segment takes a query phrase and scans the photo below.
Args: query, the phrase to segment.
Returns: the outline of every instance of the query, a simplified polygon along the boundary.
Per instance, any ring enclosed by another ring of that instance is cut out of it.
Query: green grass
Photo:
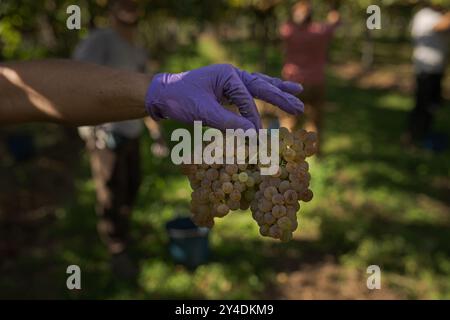
[[[52,243],[51,247],[32,250],[33,254],[15,260],[15,271],[8,276],[2,275],[0,296],[84,298],[265,298],[278,287],[277,274],[299,270],[303,263],[321,264],[330,257],[342,268],[349,268],[363,274],[370,264],[380,265],[383,274],[383,284],[400,297],[411,298],[450,298],[450,186],[449,152],[433,155],[426,152],[405,150],[399,142],[408,112],[413,103],[412,97],[393,91],[360,89],[329,74],[327,96],[330,103],[327,108],[324,136],[324,158],[311,160],[312,186],[315,196],[312,202],[302,205],[299,229],[290,243],[284,244],[260,237],[249,212],[235,212],[218,222],[211,233],[211,261],[193,271],[174,264],[168,256],[165,223],[177,215],[188,215],[189,183],[170,162],[153,158],[149,146],[150,141],[147,137],[142,140],[142,154],[144,178],[133,218],[133,235],[136,241],[131,254],[140,261],[141,271],[138,287],[115,280],[110,273],[107,253],[96,236],[93,189],[86,163],[77,177],[77,198],[58,209],[57,218],[50,229],[42,230],[42,237]],[[167,70],[177,71],[213,62],[211,57],[202,56],[196,48],[188,48],[166,61]],[[65,268],[70,264],[79,264],[83,272],[83,291],[69,292],[65,287]],[[450,136],[450,112],[448,104],[437,113],[437,128]],[[255,68],[253,47],[241,47],[249,54],[230,54],[230,60],[236,60],[246,67]],[[279,57],[273,56],[270,61],[272,74],[276,74]],[[177,125],[169,122],[164,124],[167,133]],[[228,48],[235,49],[236,45],[230,44]]]

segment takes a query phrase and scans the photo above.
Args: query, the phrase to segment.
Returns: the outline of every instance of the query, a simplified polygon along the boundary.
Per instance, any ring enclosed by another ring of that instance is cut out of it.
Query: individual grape
[[[284,194],[285,190],[286,192],[290,187],[290,182],[286,180],[283,180],[278,187],[279,192]]]
[[[230,182],[226,182],[222,184],[222,191],[226,194],[230,194],[233,190],[234,187],[232,183]]]
[[[314,132],[310,131],[310,132],[305,133],[303,141],[307,144],[312,144],[318,141],[318,137],[316,132]]]
[[[241,192],[237,190],[234,190],[230,193],[229,198],[232,200],[238,202],[241,200]]]
[[[203,216],[209,215],[211,210],[209,206],[205,204],[203,204],[198,206],[193,210],[195,210],[195,214],[196,213]]]
[[[219,200],[214,192],[211,192],[209,195],[209,202],[212,203],[216,203],[220,202],[220,198]]]
[[[295,203],[290,206],[293,206],[296,212],[299,211],[300,207],[300,203],[298,202]]]
[[[211,180],[210,180],[206,178],[202,180],[201,183],[201,187],[207,188],[211,187]]]
[[[303,148],[301,150],[297,151],[296,150],[296,155],[294,161],[299,162],[304,161],[304,160],[306,157],[307,156]]]
[[[286,165],[286,171],[287,169],[288,173],[292,173],[296,172],[297,168],[298,168],[298,164],[294,162],[288,162]]]
[[[286,207],[281,205],[275,205],[274,207],[273,205],[272,212],[271,210],[273,216],[278,219],[279,218],[285,215],[286,215]]]
[[[268,236],[269,234],[269,226],[265,225],[261,225],[259,229],[260,234],[263,236]]]
[[[273,225],[269,228],[269,232],[268,233],[270,237],[274,238],[279,239],[281,235],[281,231],[277,224]]]
[[[219,204],[216,209],[216,216],[219,217],[223,217],[228,214],[228,213],[230,209],[226,204]]]
[[[294,143],[294,139],[293,135],[289,133],[289,134],[283,137],[282,139],[284,144],[289,145],[287,146],[292,146]]]
[[[247,168],[247,163],[243,163],[245,164],[238,164],[238,169],[241,171],[245,171]]]
[[[292,190],[286,190],[288,191],[284,192],[283,196],[286,204],[296,204],[294,203],[298,202],[298,196],[296,191]]]
[[[265,191],[265,190],[269,185],[268,186],[268,181],[262,181],[259,186],[259,190],[263,192]]]
[[[225,182],[229,182],[231,181],[231,177],[228,173],[224,172],[221,172],[220,175],[220,182],[224,183]]]
[[[243,192],[247,189],[246,188],[245,184],[238,181],[236,182],[235,182],[233,186],[235,187],[233,188],[239,191],[239,192]]]
[[[277,177],[270,177],[270,178],[269,182],[271,186],[278,187],[278,186],[281,182],[281,179]]]
[[[267,224],[273,224],[276,220],[276,219],[272,214],[271,212],[268,212],[264,214],[264,222]]]
[[[215,197],[220,201],[223,201],[225,198],[225,194],[223,190],[221,189],[217,189],[219,190],[215,190],[214,193]]]
[[[193,198],[195,197],[199,202],[203,203],[207,203],[209,199],[209,192],[207,189],[201,188],[202,189],[197,189],[193,194]],[[194,194],[195,192],[195,196]]]
[[[200,181],[198,180],[190,180],[189,183],[190,181],[190,186],[192,189],[196,189],[200,187],[201,185]]]
[[[286,216],[283,216],[277,220],[277,224],[280,228],[282,230],[290,230],[292,226],[291,220]]]
[[[278,193],[277,188],[273,186],[268,186],[264,191],[264,197],[269,200],[272,200],[272,197],[276,194]]]
[[[282,171],[280,177],[281,180],[284,180],[288,178],[289,173],[285,167],[280,168],[282,169]]]
[[[301,173],[300,175],[298,171],[297,171],[293,173],[290,173],[289,175],[289,179],[291,182],[296,181],[302,180],[301,179]]]
[[[309,157],[313,155],[317,152],[317,148],[314,146],[307,146],[306,148],[305,146],[304,152],[305,150],[305,154],[308,158]]]
[[[247,173],[246,172],[243,172],[239,173],[239,182],[245,183],[248,179],[249,178]]]
[[[296,153],[303,151],[304,147],[304,146],[303,142],[299,140],[294,138],[294,142],[291,147]]]
[[[239,179],[239,174],[235,173],[231,176],[233,177],[230,179],[234,182],[238,181]]]
[[[205,176],[208,180],[213,181],[218,179],[219,175],[219,171],[213,168],[210,168],[205,172]]]
[[[221,190],[222,186],[222,182],[218,180],[214,180],[216,181],[213,181],[211,185],[211,189],[215,191],[220,190]]]
[[[259,184],[261,181],[261,175],[259,171],[256,171],[252,173],[252,176],[254,180],[255,184]]]
[[[247,187],[251,188],[255,185],[255,181],[253,177],[249,176],[246,182],[245,183]]]
[[[290,184],[291,188],[297,192],[298,194],[302,194],[307,188],[307,187],[303,182],[299,182],[296,178],[296,180],[290,182]]]
[[[302,193],[300,199],[305,202],[308,202],[312,200],[313,196],[313,192],[309,189],[308,189]]]
[[[253,213],[259,210],[259,203],[256,201],[252,201],[250,207],[251,212]]]
[[[252,211],[252,218],[259,223],[259,221],[262,221],[264,217],[264,213],[258,210],[254,211]]]
[[[290,130],[285,127],[280,127],[279,130],[279,135],[280,139],[285,139],[285,137],[290,136],[291,136]]]
[[[263,198],[259,203],[258,207],[260,211],[264,212],[268,212],[271,211],[273,206],[271,201],[267,200],[268,199]]]
[[[240,207],[240,203],[239,201],[235,201],[231,199],[230,198],[227,202],[227,206],[228,206],[230,210],[238,210]]]
[[[198,170],[195,175],[196,179],[199,180],[203,180],[205,177],[205,171],[203,170]]]
[[[284,204],[284,199],[283,195],[282,195],[278,193],[277,193],[273,195],[271,200],[273,204],[277,205],[281,205]]]
[[[309,168],[309,164],[305,161],[303,161],[299,163],[298,166],[298,170],[305,172],[308,172]]]
[[[300,130],[295,131],[293,135],[294,135],[294,138],[296,138],[302,141],[303,141],[305,136],[307,133],[307,131],[303,129],[298,129]]]
[[[282,154],[283,158],[287,161],[294,161],[295,159],[296,153],[293,149],[287,148],[289,149],[284,150]]]
[[[291,220],[295,219],[296,221],[297,217],[297,213],[296,215],[297,211],[296,208],[293,206],[288,205],[287,207],[286,205],[286,216],[288,216]]]
[[[234,175],[232,174],[238,173],[238,166],[235,164],[226,164],[225,167],[225,172],[229,174],[230,175]]]

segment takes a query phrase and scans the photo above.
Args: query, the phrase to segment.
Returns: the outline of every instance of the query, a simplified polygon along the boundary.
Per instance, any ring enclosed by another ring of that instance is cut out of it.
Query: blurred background
[[[76,129],[57,125],[37,124],[0,128],[0,298],[156,298],[198,298],[237,299],[260,298],[291,299],[436,299],[450,299],[450,149],[405,144],[402,140],[410,112],[414,107],[415,76],[412,61],[411,22],[421,3],[411,0],[380,0],[382,29],[369,31],[366,26],[368,0],[348,1],[317,1],[313,3],[315,21],[325,20],[330,9],[337,9],[342,20],[327,51],[326,86],[322,138],[322,157],[310,159],[314,199],[301,207],[298,229],[292,241],[286,244],[261,237],[249,211],[238,211],[217,222],[209,235],[210,258],[194,270],[174,262],[169,252],[166,223],[175,217],[189,215],[190,188],[187,178],[166,158],[156,156],[151,147],[155,139],[145,134],[140,141],[142,181],[131,220],[132,244],[128,254],[140,265],[136,283],[117,279],[111,271],[108,252],[96,233],[95,187],[91,177],[88,157]],[[278,30],[290,17],[290,10],[295,1],[269,0],[150,0],[139,2],[138,40],[148,53],[146,67],[149,72],[178,72],[214,63],[231,62],[242,68],[281,77],[283,65],[283,43]],[[77,44],[94,29],[108,26],[108,0],[85,1],[41,0],[37,1],[0,0],[0,61],[71,57]],[[450,75],[448,71],[442,82],[443,104],[435,113],[434,130],[444,136],[450,136]],[[66,267],[72,264],[80,265],[82,272],[82,290],[72,291],[66,289]],[[82,30],[68,30],[66,9],[71,3],[81,6]],[[382,269],[382,290],[368,290],[366,268],[374,263]],[[179,123],[162,122],[162,132],[170,146],[170,133]],[[449,8],[449,0],[440,0],[440,4]]]

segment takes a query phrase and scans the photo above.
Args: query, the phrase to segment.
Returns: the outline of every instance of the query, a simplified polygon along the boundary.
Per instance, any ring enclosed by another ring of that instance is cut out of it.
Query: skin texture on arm
[[[148,75],[108,68],[91,64],[66,60],[46,60],[38,61],[0,64],[0,125],[42,121],[56,122],[74,125],[90,125],[143,117],[147,114],[144,107],[144,101],[147,89],[152,77]]]

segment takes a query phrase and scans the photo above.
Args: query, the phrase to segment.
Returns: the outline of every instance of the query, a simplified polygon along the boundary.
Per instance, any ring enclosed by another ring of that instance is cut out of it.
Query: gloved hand
[[[304,104],[293,95],[302,92],[302,87],[297,83],[285,81],[257,73],[251,74],[228,64],[216,64],[177,74],[164,73],[155,75],[149,87],[145,101],[146,110],[154,120],[167,119],[172,119],[191,124],[195,120],[202,121],[204,125],[222,130],[240,128],[246,130],[252,128],[261,129],[261,120],[253,98],[257,98],[270,103],[293,115],[298,115],[304,111]],[[231,112],[220,105],[227,99],[238,107],[241,115]]]

